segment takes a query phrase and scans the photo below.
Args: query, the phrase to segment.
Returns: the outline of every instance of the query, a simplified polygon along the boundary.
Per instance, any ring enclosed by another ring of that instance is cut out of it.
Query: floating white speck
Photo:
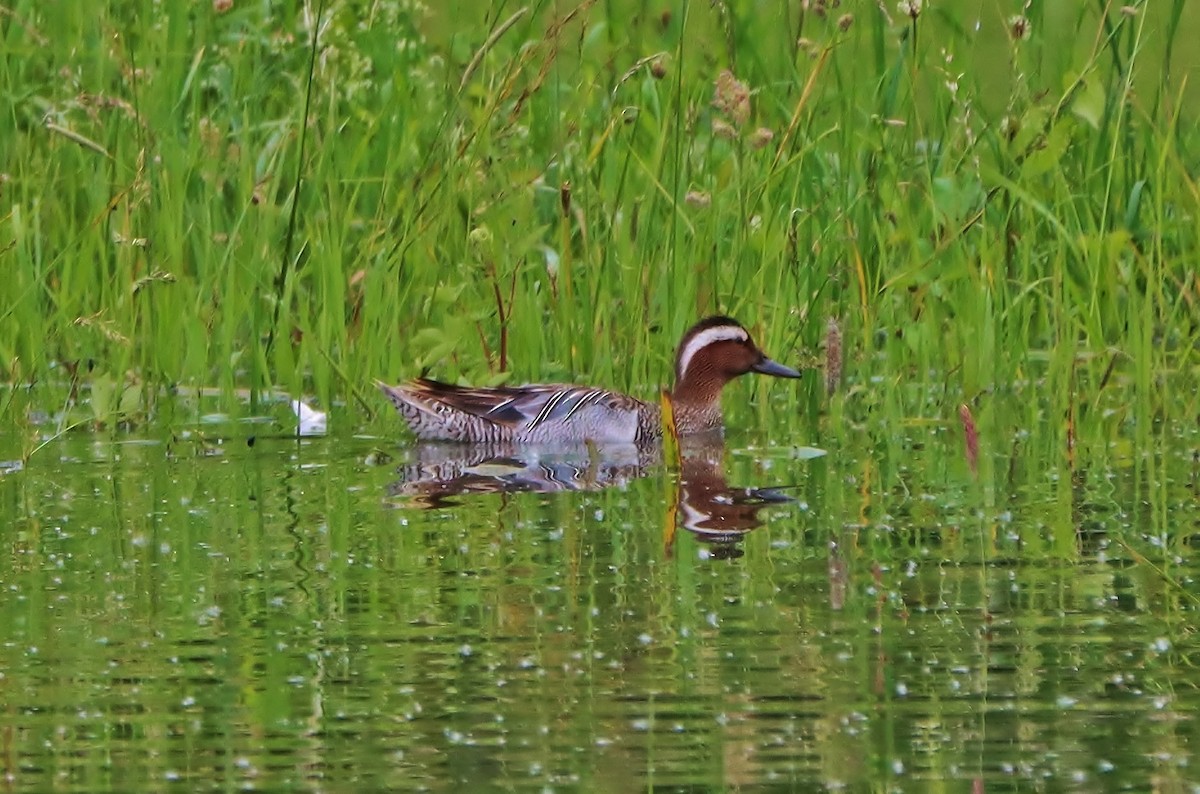
[[[326,434],[327,422],[327,414],[311,407],[300,400],[292,400],[291,407],[298,419],[297,436],[318,436]]]

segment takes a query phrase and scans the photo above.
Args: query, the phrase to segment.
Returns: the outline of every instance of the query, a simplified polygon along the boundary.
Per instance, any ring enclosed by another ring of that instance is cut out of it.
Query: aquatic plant
[[[670,372],[671,341],[699,315],[719,310],[738,315],[779,358],[810,359],[836,316],[838,376],[799,392],[795,422],[835,401],[851,420],[883,403],[891,416],[954,422],[958,405],[969,401],[979,421],[981,455],[998,439],[978,401],[1016,398],[1031,425],[1052,416],[1065,450],[1068,415],[1093,420],[1096,441],[1128,429],[1147,442],[1158,418],[1194,415],[1198,398],[1171,385],[1195,375],[1200,285],[1195,268],[1199,195],[1188,167],[1198,136],[1186,110],[1197,89],[1182,81],[1184,3],[1062,7],[1029,3],[1008,17],[915,2],[843,12],[836,3],[804,3],[783,21],[734,4],[686,4],[655,15],[632,3],[532,4],[500,13],[463,14],[403,0],[376,4],[365,18],[348,2],[283,7],[219,2],[160,17],[122,6],[89,11],[17,1],[0,20],[0,87],[15,100],[1,117],[0,258],[8,278],[0,311],[0,412],[18,428],[51,413],[53,426],[117,426],[163,414],[163,402],[216,387],[223,411],[257,410],[264,395],[308,396],[325,406],[350,398],[361,422],[377,407],[364,384],[424,372],[481,383],[582,378],[651,397]]]

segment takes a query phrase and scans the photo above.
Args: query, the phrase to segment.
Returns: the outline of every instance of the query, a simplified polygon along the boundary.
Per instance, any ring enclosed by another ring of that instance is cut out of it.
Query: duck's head
[[[712,316],[699,322],[687,331],[679,345],[675,365],[675,385],[671,396],[676,402],[711,403],[719,399],[721,389],[731,380],[746,373],[753,372],[779,377],[798,378],[801,372],[771,360],[755,343],[746,329],[734,319],[726,316]]]

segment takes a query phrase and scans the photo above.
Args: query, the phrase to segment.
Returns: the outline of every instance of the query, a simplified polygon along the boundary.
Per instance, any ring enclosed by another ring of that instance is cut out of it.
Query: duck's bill
[[[777,377],[794,378],[798,378],[802,376],[801,372],[764,357],[759,363],[752,367],[753,371],[763,374]]]

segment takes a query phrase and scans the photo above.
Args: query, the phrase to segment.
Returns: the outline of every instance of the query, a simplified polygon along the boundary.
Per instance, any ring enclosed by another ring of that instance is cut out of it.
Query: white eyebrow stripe
[[[744,329],[736,326],[723,325],[706,329],[698,333],[690,339],[680,352],[678,366],[677,379],[682,380],[689,368],[691,360],[698,351],[709,345],[722,341],[734,341],[745,342],[749,341],[749,335]]]

